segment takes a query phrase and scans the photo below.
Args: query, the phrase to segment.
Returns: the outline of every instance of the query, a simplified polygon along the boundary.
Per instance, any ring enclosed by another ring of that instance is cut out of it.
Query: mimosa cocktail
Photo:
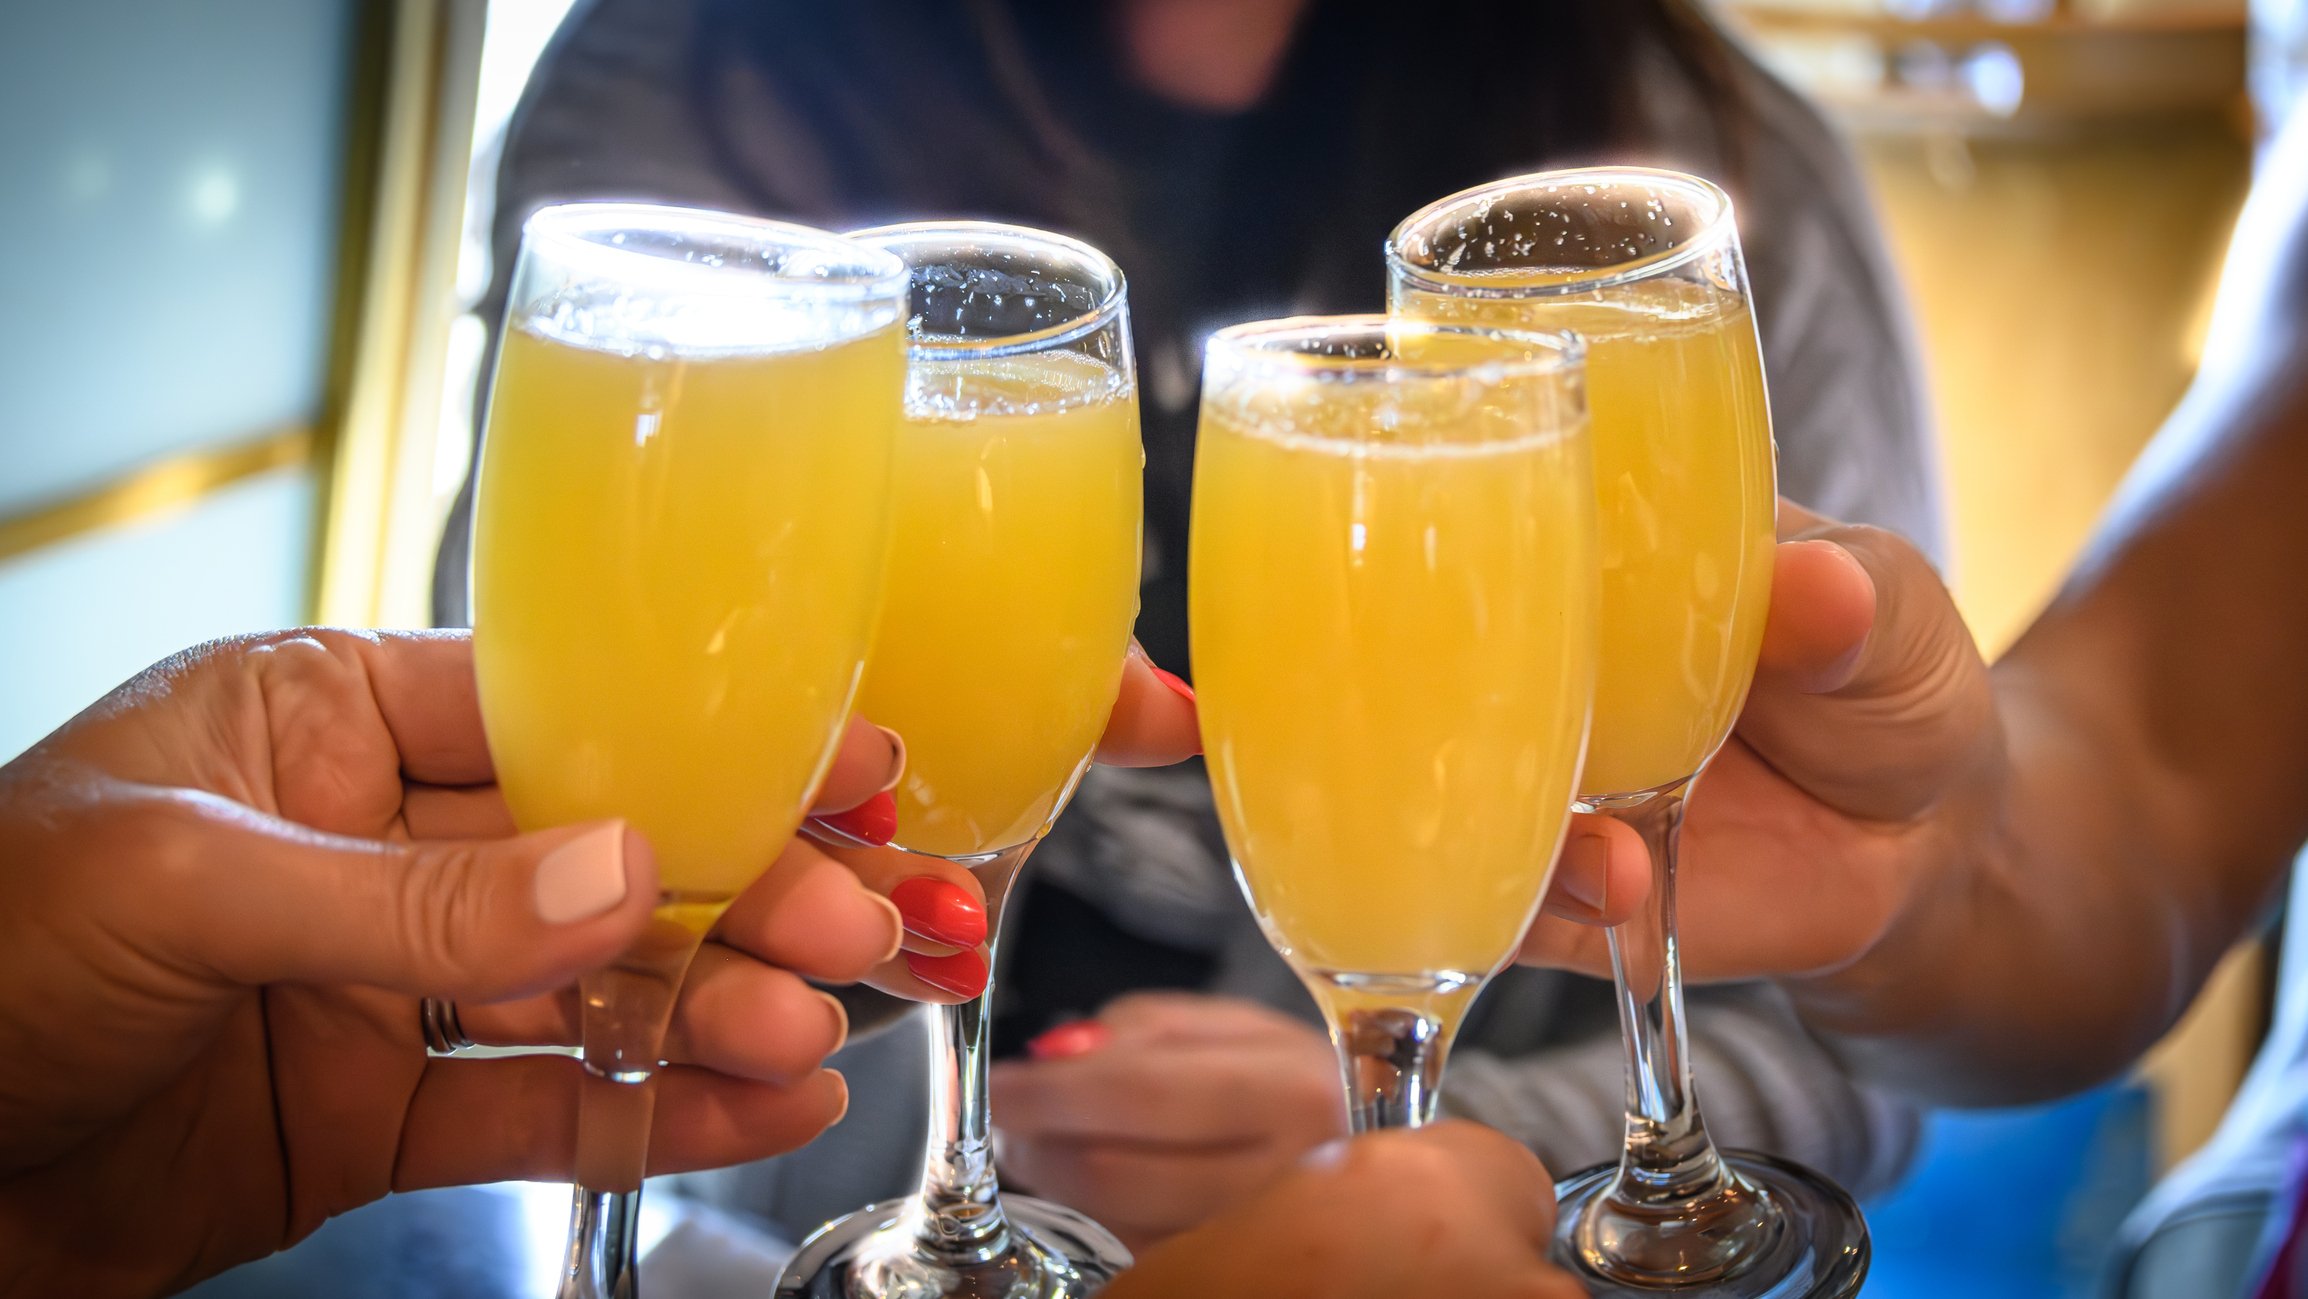
[[[1755,666],[1768,604],[1775,543],[1775,471],[1763,369],[1731,204],[1723,191],[1697,178],[1644,169],[1591,169],[1517,178],[1445,198],[1405,220],[1388,242],[1390,303],[1402,317],[1571,329],[1587,340],[1601,537],[1602,627],[1594,728],[1581,802],[1622,819],[1642,836],[1653,860],[1653,886],[1637,916],[1609,933],[1630,1069],[1622,1160],[1561,1181],[1555,1256],[1599,1297],[1674,1293],[1682,1299],[1838,1298],[1855,1293],[1867,1270],[1867,1229],[1851,1199],[1818,1174],[1759,1152],[1717,1150],[1708,1136],[1692,1089],[1672,913],[1681,815],[1690,786],[1734,726]]]
[[[998,1191],[987,1086],[993,984],[990,964],[1011,882],[1086,770],[1119,691],[1137,607],[1143,462],[1124,283],[1118,267],[1091,246],[1047,232],[973,221],[884,226],[851,237],[897,255],[912,269],[906,416],[898,446],[895,535],[882,623],[859,702],[863,714],[907,737],[893,847],[967,863],[986,893],[986,948],[939,959],[974,963],[980,994],[930,1018],[931,1117],[920,1192],[836,1218],[803,1242],[778,1282],[778,1296],[859,1299],[1000,1295],[1013,1299],[1082,1299],[1131,1263],[1128,1249],[1092,1220],[1059,1204]]]
[[[479,484],[475,545],[476,663],[491,748],[508,805],[524,830],[622,815],[649,836],[670,901],[724,903],[757,877],[795,830],[848,712],[874,626],[904,349],[894,319],[855,338],[770,350],[648,356],[555,337],[530,324],[508,330],[499,361]]]
[[[1236,327],[1214,336],[1206,364],[1191,543],[1190,621],[1204,744],[1221,821],[1242,882],[1268,936],[1323,1004],[1342,1054],[1356,1129],[1425,1122],[1449,1037],[1474,990],[1512,957],[1541,900],[1575,791],[1593,690],[1597,596],[1592,478],[1575,345],[1561,336],[1467,331],[1347,316]]]
[[[1230,845],[1267,928],[1295,964],[1316,971],[1417,976],[1453,971],[1480,979],[1520,942],[1566,819],[1594,677],[1593,518],[1585,438],[1556,422],[1490,428],[1456,409],[1463,393],[1419,386],[1406,394],[1369,384],[1315,410],[1290,411],[1280,392],[1221,388],[1206,402],[1197,446],[1191,621],[1205,744]],[[1304,383],[1288,372],[1266,381],[1278,386]]]
[[[1755,326],[1741,296],[1710,284],[1665,277],[1559,296],[1480,298],[1398,283],[1395,311],[1419,319],[1575,331],[1585,342],[1600,535],[1603,615],[1594,723],[1582,792],[1601,797],[1630,794],[1679,782],[1698,770],[1729,730],[1743,701],[1761,639],[1775,543],[1775,463]],[[1497,290],[1546,283],[1548,278],[1509,270],[1468,274],[1467,283]]]
[[[1113,704],[1136,610],[1143,464],[1134,385],[1113,364],[1063,350],[986,360],[924,361],[914,375],[899,443],[893,542],[881,630],[858,705],[865,716],[899,727],[907,739],[907,770],[897,790],[897,844],[913,851],[958,858],[980,856],[1031,841],[1047,827],[1085,764]]]
[[[727,903],[773,863],[798,824],[844,730],[877,619],[887,550],[890,471],[903,391],[904,267],[893,257],[805,227],[646,205],[581,204],[543,209],[525,224],[484,436],[475,512],[474,647],[479,697],[498,782],[521,829],[622,817],[651,839],[662,888],[654,921],[627,953],[581,980],[583,1050],[572,1222],[560,1299],[632,1294],[637,1279],[636,1227],[663,1036],[690,956]]]

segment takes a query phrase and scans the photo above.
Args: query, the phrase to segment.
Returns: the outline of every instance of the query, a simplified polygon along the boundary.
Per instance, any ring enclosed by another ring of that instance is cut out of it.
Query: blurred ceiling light
[[[2025,89],[2024,70],[2014,50],[2001,42],[1986,42],[1974,47],[1963,61],[1962,74],[1975,100],[1987,111],[1999,117],[2011,117],[2021,105]]]
[[[232,172],[222,167],[211,167],[195,173],[187,193],[188,209],[197,223],[206,226],[219,225],[230,219],[237,210],[240,199],[240,186]]]

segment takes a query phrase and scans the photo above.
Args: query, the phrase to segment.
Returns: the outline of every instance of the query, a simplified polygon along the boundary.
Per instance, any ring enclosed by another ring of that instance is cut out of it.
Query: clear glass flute
[[[1589,723],[1596,648],[1596,534],[1579,347],[1569,336],[1439,326],[1355,316],[1274,321],[1219,331],[1206,353],[1190,544],[1190,631],[1202,730],[1217,806],[1238,876],[1267,936],[1315,995],[1332,1028],[1354,1131],[1419,1126],[1431,1120],[1448,1046],[1479,986],[1511,960],[1541,901],[1568,818]]]
[[[911,269],[910,365],[896,476],[894,538],[881,627],[858,707],[908,739],[893,847],[967,864],[986,891],[986,988],[975,1000],[937,1009],[931,1020],[931,1121],[920,1193],[871,1206],[826,1225],[804,1242],[778,1283],[779,1296],[999,1296],[1025,1298],[1091,1295],[1131,1262],[1128,1251],[1096,1223],[1057,1204],[997,1192],[987,1085],[993,954],[1011,882],[1084,773],[1116,698],[1137,610],[1143,463],[1123,275],[1108,258],[1081,242],[1026,228],[969,221],[880,227],[851,237],[899,256]]]
[[[1444,198],[1404,220],[1387,243],[1391,308],[1405,318],[1572,330],[1585,340],[1601,540],[1602,620],[1594,720],[1580,804],[1621,818],[1642,834],[1654,862],[1654,885],[1642,913],[1609,933],[1628,1059],[1625,1148],[1620,1162],[1562,1180],[1556,1254],[1598,1295],[1675,1294],[1715,1299],[1856,1294],[1869,1260],[1865,1220],[1842,1190],[1810,1170],[1759,1152],[1719,1150],[1710,1141],[1691,1087],[1674,922],[1676,856],[1686,794],[1734,725],[1752,676],[1768,604],[1775,539],[1775,465],[1762,362],[1731,202],[1721,189],[1695,177],[1647,169],[1599,167],[1514,178]]]
[[[889,532],[889,491],[903,389],[906,271],[893,255],[799,226],[646,205],[585,204],[543,209],[526,224],[486,421],[474,529],[474,646],[481,705],[500,787],[523,830],[617,817],[642,830],[654,846],[662,890],[652,926],[630,952],[581,981],[583,1061],[573,1216],[562,1299],[633,1296],[637,1277],[634,1237],[662,1040],[688,960],[729,901],[769,866],[796,828],[839,742],[876,625]]]

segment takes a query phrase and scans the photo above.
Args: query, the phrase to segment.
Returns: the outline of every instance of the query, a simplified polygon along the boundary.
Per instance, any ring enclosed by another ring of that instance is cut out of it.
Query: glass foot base
[[[1131,1252],[1096,1222],[1063,1206],[1021,1195],[1004,1195],[1000,1203],[1009,1225],[1010,1249],[980,1261],[935,1258],[919,1248],[916,1220],[920,1205],[911,1197],[881,1202],[826,1224],[804,1241],[784,1270],[774,1294],[783,1299],[1087,1299],[1133,1263]]]
[[[1865,1220],[1854,1202],[1833,1182],[1797,1164],[1754,1151],[1721,1150],[1722,1159],[1742,1179],[1762,1192],[1780,1211],[1780,1225],[1763,1248],[1725,1274],[1704,1281],[1637,1285],[1599,1270],[1583,1254],[1573,1235],[1581,1217],[1610,1187],[1618,1166],[1614,1163],[1589,1169],[1557,1182],[1558,1218],[1551,1253],[1554,1262],[1575,1274],[1595,1299],[1625,1299],[1672,1294],[1678,1299],[1846,1299],[1857,1294],[1869,1268],[1870,1246]]]

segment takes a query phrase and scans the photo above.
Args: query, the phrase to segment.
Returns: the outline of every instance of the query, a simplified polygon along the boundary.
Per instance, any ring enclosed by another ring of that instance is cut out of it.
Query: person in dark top
[[[1854,166],[1814,110],[1750,62],[1684,0],[1450,0],[1409,7],[1353,0],[581,0],[542,59],[503,143],[492,232],[497,271],[482,314],[501,316],[521,221],[549,202],[616,197],[722,208],[839,229],[936,215],[1017,221],[1082,237],[1112,254],[1128,276],[1141,373],[1146,504],[1139,638],[1154,659],[1188,676],[1185,557],[1201,340],[1243,319],[1383,308],[1382,240],[1398,219],[1437,196],[1508,174],[1598,161],[1655,163],[1712,177],[1734,194],[1757,301],[1785,495],[1822,512],[1895,530],[1939,561],[1944,541],[1935,465],[1902,305]],[[1094,771],[1036,858],[1004,943],[996,1049],[1014,1057],[1032,1040],[1073,1059],[1018,1060],[997,1070],[996,1107],[1010,1173],[1142,1243],[1193,1225],[1340,1128],[1335,1077],[1311,1001],[1261,937],[1234,884],[1197,762],[1165,773]],[[1774,1150],[1820,1168],[1862,1193],[1888,1185],[1912,1153],[1916,1110],[1847,1076],[1766,984],[1694,992],[1693,1043],[1713,1125],[1730,1143]],[[1459,1041],[1442,1106],[1516,1135],[1562,1173],[1610,1156],[1620,1138],[1621,1060],[1608,984],[1554,971],[1515,968],[1493,981]],[[854,1117],[811,1149],[715,1180],[711,1192],[795,1235],[862,1202],[911,1189],[923,1090],[900,1033],[853,1046]],[[442,622],[464,621],[464,527],[445,542],[435,597]],[[1215,1074],[1168,1067],[1184,1040],[1257,1065]],[[1133,1107],[1148,1070],[1173,1102],[1160,1114]],[[1100,1031],[1042,1034],[1104,1010]],[[1217,1115],[1241,1140],[1202,1140]],[[1098,1113],[1097,1132],[1067,1116]]]

